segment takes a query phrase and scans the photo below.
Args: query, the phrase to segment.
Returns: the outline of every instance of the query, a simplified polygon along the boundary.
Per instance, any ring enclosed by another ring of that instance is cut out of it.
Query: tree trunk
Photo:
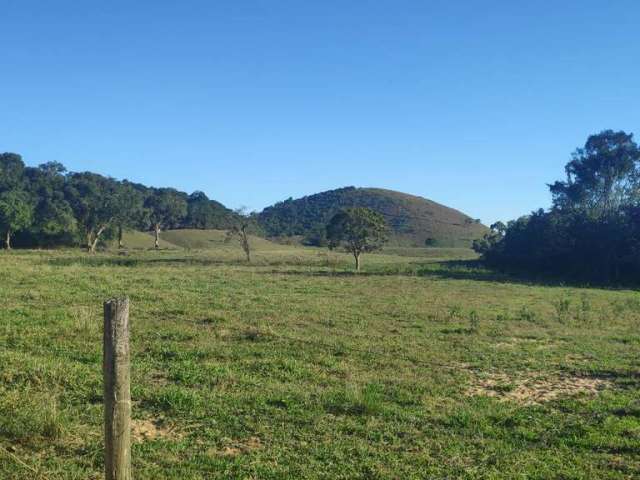
[[[354,253],[355,262],[356,266],[356,272],[360,272],[361,261],[360,260],[360,253]]]
[[[241,236],[242,247],[245,253],[247,261],[247,263],[251,263],[250,248],[250,246],[247,233],[245,227],[242,227],[240,234]]]
[[[7,250],[11,250],[11,229],[7,229],[5,240],[5,245]]]
[[[155,231],[155,240],[154,247],[155,249],[159,249],[159,238],[160,228],[160,224],[156,224],[154,229]]]
[[[93,239],[93,235],[92,231],[89,231],[86,236],[86,244],[87,252],[92,253],[94,253],[94,249],[93,245],[94,245]]]
[[[124,247],[123,242],[123,230],[122,225],[119,225],[118,228],[118,248],[121,249]]]
[[[94,237],[91,231],[87,235],[87,247],[89,252],[91,253],[95,253],[99,239],[101,235],[104,231],[106,228],[106,226],[103,226],[98,229]]]

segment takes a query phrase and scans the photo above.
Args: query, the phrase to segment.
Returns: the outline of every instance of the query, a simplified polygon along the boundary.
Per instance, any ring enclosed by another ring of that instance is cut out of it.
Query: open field
[[[468,251],[452,249],[392,250],[389,254],[364,256],[363,274],[353,275],[348,255],[263,243],[255,253],[255,263],[248,267],[235,243],[206,250],[182,249],[89,255],[78,251],[19,251],[0,254],[0,479],[102,479],[102,400],[101,343],[102,301],[114,295],[129,294],[132,302],[132,390],[136,440],[132,451],[135,479],[284,478],[402,479],[435,478],[619,479],[640,477],[640,295],[634,291],[536,285],[507,279],[456,260],[473,258]]]

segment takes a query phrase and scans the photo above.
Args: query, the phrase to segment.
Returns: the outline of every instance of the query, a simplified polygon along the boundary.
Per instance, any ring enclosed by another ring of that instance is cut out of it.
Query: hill
[[[258,216],[258,221],[268,236],[275,237],[301,236],[306,244],[321,244],[325,225],[332,216],[341,209],[351,207],[368,207],[382,214],[385,218],[391,230],[390,245],[421,247],[427,245],[452,247],[470,246],[473,240],[480,237],[488,231],[485,226],[459,211],[421,197],[390,190],[375,188],[345,187],[295,199],[290,198],[264,209]]]

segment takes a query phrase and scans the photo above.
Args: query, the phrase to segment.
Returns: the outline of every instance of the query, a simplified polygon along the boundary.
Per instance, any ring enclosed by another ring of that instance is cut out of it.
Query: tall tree
[[[148,211],[150,222],[155,234],[154,248],[159,249],[159,236],[162,228],[166,228],[177,227],[187,214],[187,202],[184,194],[174,189],[168,188],[160,188],[153,191],[147,198],[145,202],[145,207]]]
[[[5,237],[5,248],[11,251],[11,237],[17,231],[27,228],[31,223],[33,215],[33,205],[31,199],[26,191],[15,189],[5,191],[0,193],[0,226],[3,229]]]
[[[0,155],[0,226],[4,233],[4,242],[7,250],[11,250],[11,237],[17,231],[27,228],[31,224],[33,213],[33,207],[32,200],[27,190],[28,184],[25,175],[25,166],[20,155],[9,153],[4,153]]]
[[[114,201],[115,212],[113,221],[117,229],[117,234],[118,248],[123,248],[123,234],[124,230],[143,226],[144,225],[147,212],[144,208],[144,196],[141,190],[137,188],[131,183],[125,180],[119,183],[114,193],[115,196]]]
[[[84,234],[86,249],[93,254],[100,239],[115,218],[118,212],[117,191],[118,185],[115,180],[96,174],[87,172],[83,173],[74,173],[69,176],[66,184],[65,195],[74,213],[76,219]]]
[[[359,207],[344,210],[334,215],[327,226],[327,237],[329,249],[333,249],[341,245],[354,256],[356,269],[359,273],[361,266],[361,254],[381,249],[387,239],[387,227],[383,216],[371,209]]]
[[[640,197],[640,150],[633,140],[633,135],[620,131],[607,130],[589,137],[584,147],[576,150],[565,169],[567,177],[565,181],[559,181],[549,186],[552,194],[554,207],[559,210],[577,212],[595,218],[602,218],[618,211],[623,207],[637,204]]]
[[[8,152],[0,154],[0,191],[4,191],[11,190],[15,188],[23,188],[25,166],[21,156],[17,154]]]
[[[58,162],[50,162],[40,165],[36,168],[27,168],[26,174],[30,191],[35,200],[35,209],[33,223],[30,233],[34,244],[67,243],[77,234],[77,222],[74,213],[65,196],[66,176],[66,168]]]

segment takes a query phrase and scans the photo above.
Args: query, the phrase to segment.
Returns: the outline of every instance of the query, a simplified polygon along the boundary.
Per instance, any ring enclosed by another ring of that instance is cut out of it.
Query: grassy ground
[[[0,479],[73,479],[102,478],[101,306],[103,299],[126,292],[131,298],[133,368],[132,377],[136,442],[132,448],[136,479],[283,478],[398,478],[547,478],[578,479],[638,478],[640,474],[640,330],[640,295],[636,292],[519,283],[451,259],[470,254],[446,249],[365,256],[363,274],[353,276],[349,257],[324,251],[265,245],[255,253],[255,265],[244,265],[239,248],[229,245],[205,251],[168,250],[91,256],[73,251],[0,254]]]

